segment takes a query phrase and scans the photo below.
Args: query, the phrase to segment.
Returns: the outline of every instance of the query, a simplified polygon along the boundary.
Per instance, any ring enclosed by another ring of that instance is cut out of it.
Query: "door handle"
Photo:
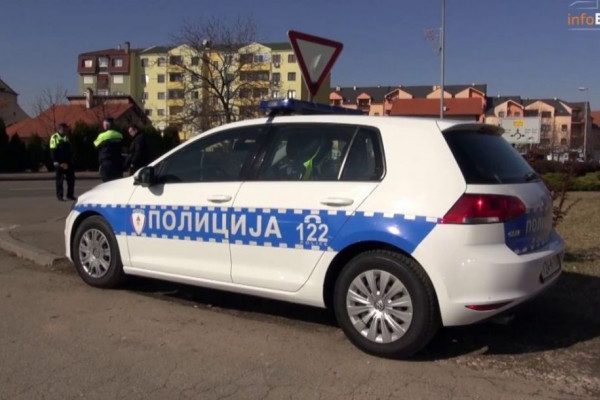
[[[214,203],[223,203],[228,202],[232,200],[232,196],[226,195],[213,195],[207,198],[208,201]]]
[[[330,197],[332,198],[327,198],[320,201],[320,203],[326,205],[335,207],[339,207],[348,206],[353,204],[354,200],[347,198],[338,198]]]

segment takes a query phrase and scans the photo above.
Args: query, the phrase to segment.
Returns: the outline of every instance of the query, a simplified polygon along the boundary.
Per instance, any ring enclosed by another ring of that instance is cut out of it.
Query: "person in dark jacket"
[[[94,142],[95,146],[98,150],[101,177],[103,182],[109,181],[123,177],[123,163],[121,154],[122,148],[122,142],[123,138],[122,134],[114,129],[114,120],[111,118],[106,118],[103,123],[104,132],[100,133]]]
[[[149,162],[147,142],[144,135],[137,126],[132,124],[128,128],[128,132],[132,139],[129,149],[129,153],[126,160],[125,168],[129,170],[129,174],[131,175],[144,166]]]
[[[67,199],[72,200],[77,200],[74,196],[74,189],[75,179],[74,168],[72,164],[72,150],[68,135],[68,126],[63,123],[58,125],[57,132],[51,136],[49,145],[53,163],[56,173],[56,196],[59,201],[63,201],[64,181],[66,177],[67,184]]]

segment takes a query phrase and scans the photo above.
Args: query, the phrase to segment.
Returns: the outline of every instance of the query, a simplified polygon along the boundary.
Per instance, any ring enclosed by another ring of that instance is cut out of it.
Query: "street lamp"
[[[445,66],[445,30],[446,8],[446,1],[442,0],[442,13],[441,34],[440,32],[441,40],[441,82],[440,89],[441,93],[440,104],[440,119],[444,119],[444,113],[445,109],[444,100]]]
[[[584,119],[585,117],[584,128],[584,132],[583,153],[583,158],[584,162],[587,161],[587,142],[588,120],[588,116],[589,94],[589,88],[587,87],[579,87],[578,90],[581,91],[585,91],[586,93],[586,101],[584,105],[585,109],[585,114]]]

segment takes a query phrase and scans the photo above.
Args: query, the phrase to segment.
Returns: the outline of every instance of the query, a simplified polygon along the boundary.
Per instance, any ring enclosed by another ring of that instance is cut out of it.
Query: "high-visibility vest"
[[[50,139],[50,149],[55,149],[62,143],[66,143],[69,141],[67,136],[66,135],[64,136],[57,132],[52,135]]]

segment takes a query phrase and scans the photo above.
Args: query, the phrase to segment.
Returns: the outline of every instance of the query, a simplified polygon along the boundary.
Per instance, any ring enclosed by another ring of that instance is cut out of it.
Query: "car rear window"
[[[496,184],[523,183],[539,179],[527,162],[504,138],[495,134],[472,130],[453,130],[443,134],[462,172],[467,184]]]

